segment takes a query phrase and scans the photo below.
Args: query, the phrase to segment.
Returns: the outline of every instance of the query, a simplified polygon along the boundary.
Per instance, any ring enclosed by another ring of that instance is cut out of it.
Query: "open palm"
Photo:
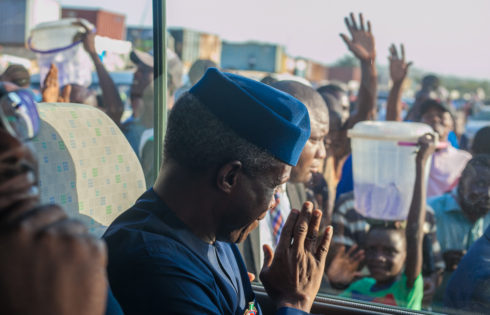
[[[351,40],[344,34],[340,34],[340,35],[350,50],[356,57],[362,61],[372,61],[376,58],[375,45],[375,41],[371,31],[371,25],[369,21],[367,21],[367,28],[364,24],[364,19],[362,14],[359,14],[359,26],[357,23],[353,13],[350,14],[350,21],[347,16],[344,20],[347,27],[351,35]]]
[[[345,246],[340,247],[334,258],[328,268],[327,272],[327,276],[330,282],[338,284],[348,285],[357,277],[361,275],[358,270],[361,263],[364,259],[364,250],[357,250],[358,246],[354,244],[346,253]]]
[[[390,48],[390,54],[389,58],[390,64],[390,76],[393,82],[400,82],[404,80],[407,75],[409,67],[411,66],[412,62],[406,62],[405,57],[405,51],[404,46],[405,45],[401,44],[401,57],[398,53],[396,46],[393,43]]]

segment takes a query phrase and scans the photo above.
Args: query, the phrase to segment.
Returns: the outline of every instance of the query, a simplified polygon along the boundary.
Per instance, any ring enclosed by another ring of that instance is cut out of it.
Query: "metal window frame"
[[[166,0],[153,0],[153,27],[154,77],[154,166],[155,178],[157,178],[163,158],[163,143],[165,136],[167,121],[167,58],[166,49],[167,45],[166,18]]]

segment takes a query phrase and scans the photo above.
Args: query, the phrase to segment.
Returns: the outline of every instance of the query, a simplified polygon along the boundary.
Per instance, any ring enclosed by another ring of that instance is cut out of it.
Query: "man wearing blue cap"
[[[314,173],[319,171],[321,165],[326,156],[324,140],[329,131],[329,119],[327,107],[320,94],[311,87],[295,81],[285,80],[272,83],[271,86],[296,98],[306,106],[310,119],[310,136],[301,153],[297,165],[292,168],[289,180],[275,195],[276,206],[271,209],[260,223],[259,228],[250,233],[246,241],[238,246],[243,255],[248,271],[254,274],[259,274],[264,259],[261,249],[264,244],[269,244],[274,249],[277,244],[286,218],[290,212],[291,208],[299,209],[306,200],[316,203],[315,197],[308,194],[304,186],[311,180]],[[328,217],[325,213],[326,209],[319,207],[323,212],[323,220]]]
[[[115,220],[104,235],[109,248],[109,262],[108,271],[110,283],[126,314],[178,313],[183,314],[253,314],[261,309],[256,303],[244,264],[235,244],[244,240],[275,203],[273,196],[277,188],[288,180],[291,168],[295,165],[310,134],[310,120],[305,106],[295,98],[258,82],[210,68],[200,81],[178,100],[170,114],[164,148],[164,161],[154,187],[141,196],[134,206]],[[264,246],[264,265],[260,277],[279,314],[309,312],[320,285],[332,232],[331,226],[327,228],[323,237],[318,237],[322,211],[312,209],[312,203],[305,203],[301,211],[293,210],[285,223],[275,254],[269,246]]]

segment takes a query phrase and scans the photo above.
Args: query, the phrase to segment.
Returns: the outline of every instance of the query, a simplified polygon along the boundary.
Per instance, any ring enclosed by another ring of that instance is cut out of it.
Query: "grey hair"
[[[244,172],[250,175],[254,175],[275,167],[282,163],[269,153],[244,139],[237,134],[220,120],[201,103],[198,98],[186,91],[174,105],[169,117],[164,146],[164,160],[170,159],[194,171],[204,171],[210,168],[218,167],[233,160],[241,161]]]

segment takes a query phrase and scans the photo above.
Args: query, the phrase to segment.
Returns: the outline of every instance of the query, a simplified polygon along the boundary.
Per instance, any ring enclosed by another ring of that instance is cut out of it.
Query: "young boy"
[[[365,261],[370,273],[370,277],[364,278],[351,284],[340,296],[413,309],[420,310],[423,296],[423,279],[421,274],[422,264],[422,251],[423,229],[425,214],[426,187],[423,178],[423,173],[427,160],[435,150],[433,135],[426,134],[419,139],[419,150],[416,157],[416,177],[413,196],[405,228],[403,222],[386,222],[376,225],[372,225],[368,233],[365,248]]]

